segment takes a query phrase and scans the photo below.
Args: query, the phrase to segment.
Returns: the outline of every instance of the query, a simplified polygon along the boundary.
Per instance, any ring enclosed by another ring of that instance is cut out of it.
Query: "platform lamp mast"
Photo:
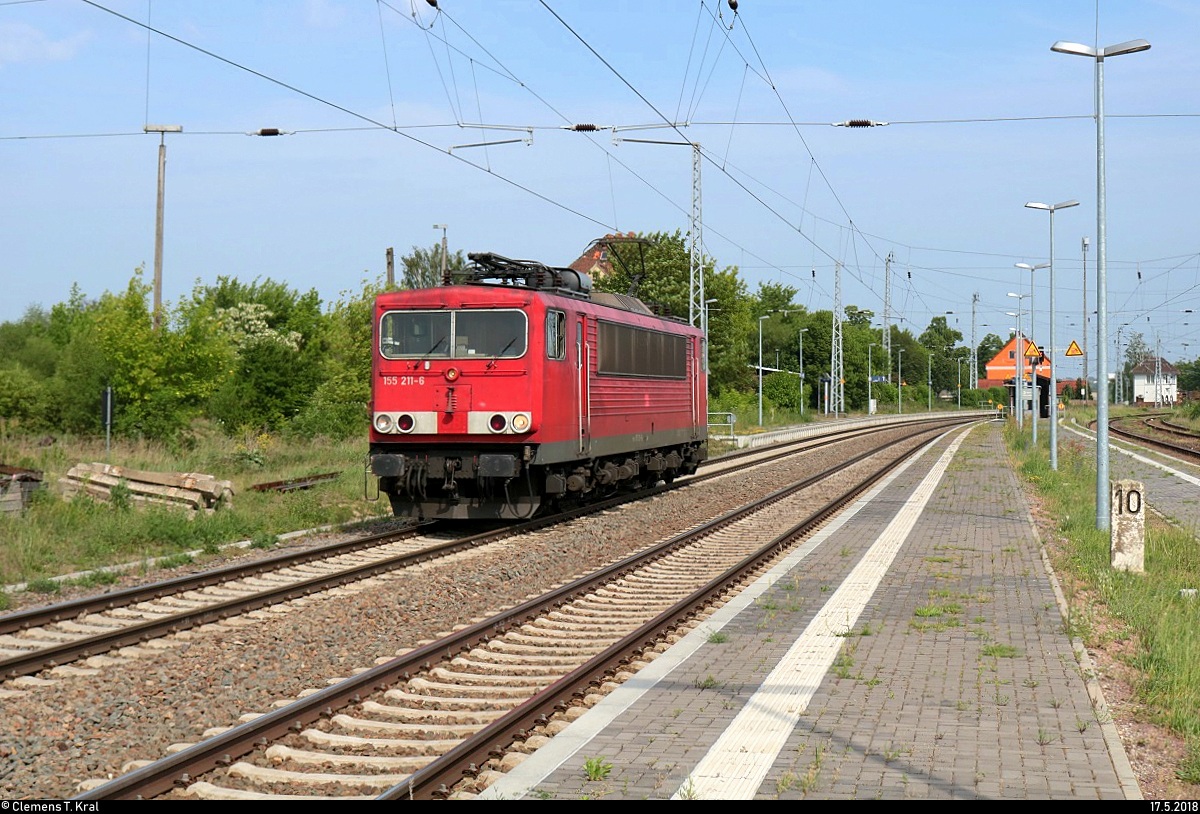
[[[1108,397],[1106,239],[1106,186],[1104,140],[1104,62],[1106,58],[1149,50],[1151,44],[1142,38],[1100,48],[1067,41],[1057,41],[1050,48],[1054,52],[1087,57],[1094,60],[1094,96],[1095,100],[1097,176],[1097,370],[1096,443],[1096,530],[1111,530],[1109,480],[1109,412]]]

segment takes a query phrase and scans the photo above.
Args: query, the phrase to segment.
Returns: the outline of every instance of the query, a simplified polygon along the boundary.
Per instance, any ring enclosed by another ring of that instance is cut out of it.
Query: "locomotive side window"
[[[630,326],[600,321],[598,325],[598,370],[599,374],[682,379],[686,378],[687,368],[686,342],[684,337]]]
[[[566,352],[566,337],[565,332],[566,314],[560,311],[551,310],[547,312],[545,330],[546,354],[548,358],[560,360],[565,358]]]
[[[525,314],[519,310],[467,310],[439,311],[396,311],[385,313],[380,322],[380,352],[386,358],[460,358],[476,356],[495,358],[516,358],[525,354],[527,346],[527,326]]]

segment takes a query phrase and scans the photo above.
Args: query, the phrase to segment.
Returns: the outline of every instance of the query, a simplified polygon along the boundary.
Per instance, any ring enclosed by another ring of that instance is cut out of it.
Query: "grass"
[[[1007,442],[1017,469],[1044,502],[1045,516],[1058,519],[1049,553],[1070,607],[1068,630],[1094,649],[1115,642],[1133,643],[1125,660],[1140,677],[1134,689],[1148,719],[1187,740],[1189,755],[1175,773],[1184,781],[1200,782],[1200,623],[1200,604],[1180,597],[1181,588],[1200,587],[1200,547],[1193,532],[1177,528],[1150,512],[1146,513],[1144,573],[1132,573],[1111,568],[1110,531],[1095,529],[1096,483],[1093,443],[1060,432],[1057,471],[1049,468],[1048,440],[1040,438],[1037,449],[1028,443],[1028,427],[1023,437],[1011,424],[1006,429]]]
[[[40,447],[34,439],[5,433],[0,423],[0,463],[41,471],[46,487],[37,491],[23,514],[0,514],[0,585],[19,583],[42,586],[53,577],[101,567],[161,557],[179,558],[180,562],[195,559],[189,552],[215,553],[225,544],[249,539],[256,548],[273,548],[282,532],[390,515],[386,499],[370,502],[364,499],[364,440],[337,442],[312,439],[292,444],[266,434],[232,440],[214,432],[198,432],[195,444],[186,449],[170,449],[161,445],[113,441],[107,452],[104,440],[60,436],[51,446]],[[77,463],[102,461],[139,470],[206,473],[235,484],[232,507],[198,515],[170,507],[134,507],[129,500],[106,503],[84,499],[66,500],[58,496],[57,483]],[[341,477],[304,490],[259,493],[251,485],[337,471]]]
[[[596,782],[607,778],[610,774],[613,767],[604,757],[589,757],[585,759],[584,770],[586,776],[589,782]]]
[[[6,431],[0,422],[0,463],[43,471],[46,484],[23,515],[0,514],[0,585],[23,582],[50,601],[61,586],[53,577],[108,565],[162,556],[180,565],[198,560],[227,543],[248,539],[261,549],[276,546],[279,534],[308,527],[390,515],[386,501],[364,501],[363,440],[332,442],[313,438],[299,445],[264,435],[231,439],[202,429],[187,449],[115,441],[106,453],[104,440],[60,436],[51,447]],[[1188,740],[1188,754],[1175,773],[1186,782],[1200,783],[1200,602],[1180,597],[1180,589],[1200,587],[1200,549],[1193,534],[1147,514],[1145,574],[1114,572],[1110,566],[1109,532],[1095,530],[1095,492],[1094,445],[1060,432],[1057,470],[1049,469],[1047,432],[1036,447],[1009,422],[1005,432],[1014,466],[1045,503],[1046,516],[1057,518],[1050,554],[1071,608],[1067,629],[1093,648],[1119,640],[1132,644],[1127,662],[1138,671],[1137,700],[1150,719]],[[54,484],[77,462],[105,461],[143,470],[206,473],[235,484],[232,508],[191,518],[187,513],[163,508],[126,508],[83,500],[68,502],[55,496]],[[962,606],[940,592],[909,623],[919,631],[961,626]],[[280,493],[257,493],[249,486],[335,470],[342,476],[308,490]],[[851,677],[855,660],[850,650],[833,667],[839,677]],[[96,574],[81,578],[98,585],[114,577]],[[718,683],[710,675],[695,684],[705,690]],[[1099,625],[1097,616],[1101,611],[1117,625]],[[992,657],[1015,657],[997,645]],[[11,600],[0,590],[0,612]],[[931,565],[953,557],[943,550]],[[1095,416],[1073,411],[1081,422]]]

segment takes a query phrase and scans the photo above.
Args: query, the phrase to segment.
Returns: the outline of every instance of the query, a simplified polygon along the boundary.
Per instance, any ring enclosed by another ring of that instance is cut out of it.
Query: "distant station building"
[[[1162,357],[1149,357],[1132,368],[1131,373],[1134,402],[1140,405],[1171,406],[1177,403],[1179,397],[1177,385],[1179,370]]]
[[[1048,369],[1043,355],[1039,354],[1031,359],[1026,355],[1032,346],[1035,350],[1038,346],[1027,338],[1018,338],[1013,336],[985,366],[985,377],[976,384],[980,388],[1004,387],[1008,389],[1010,410],[1016,410],[1018,371],[1020,365],[1021,381],[1020,393],[1023,400],[1023,409],[1031,412],[1034,398],[1031,383],[1031,360],[1038,387],[1037,397],[1040,407],[1040,415],[1048,417],[1050,400],[1050,377],[1044,374]],[[1061,395],[1061,387],[1055,387],[1055,396]]]

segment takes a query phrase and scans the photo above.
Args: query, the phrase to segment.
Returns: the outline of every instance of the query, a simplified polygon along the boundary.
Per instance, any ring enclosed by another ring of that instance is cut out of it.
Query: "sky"
[[[74,287],[89,299],[124,290],[137,272],[153,280],[160,145],[165,146],[162,296],[168,306],[222,276],[318,291],[325,306],[384,278],[389,247],[398,258],[446,239],[451,252],[488,252],[565,267],[608,232],[688,232],[698,203],[703,250],[721,269],[736,268],[752,294],[763,282],[791,286],[797,303],[815,311],[855,305],[918,335],[940,314],[973,345],[990,332],[1008,338],[1018,311],[1036,343],[1048,349],[1052,297],[1060,376],[1075,375],[1083,360],[1060,355],[1072,341],[1095,357],[1099,230],[1095,59],[1051,51],[1058,40],[1105,47],[1145,38],[1151,49],[1104,60],[1105,260],[1110,358],[1136,333],[1170,362],[1196,359],[1200,345],[1200,3],[1175,0],[838,1],[756,0],[641,0],[0,0],[0,323],[68,300]],[[1052,215],[1025,204],[1075,201]],[[834,126],[850,120],[876,121],[873,127]],[[692,183],[696,149],[701,158],[700,183]],[[181,132],[144,132],[166,124]]]

